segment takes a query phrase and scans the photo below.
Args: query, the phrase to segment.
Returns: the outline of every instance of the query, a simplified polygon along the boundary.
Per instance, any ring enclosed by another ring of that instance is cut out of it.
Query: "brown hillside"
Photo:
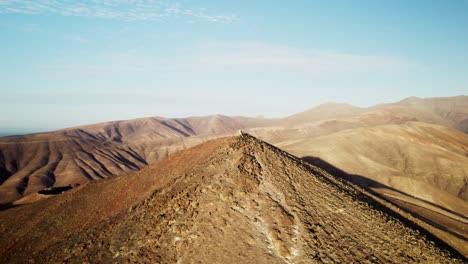
[[[283,141],[277,145],[301,157],[309,156],[318,157],[349,173],[362,175],[387,184],[392,184],[383,178],[396,176],[405,177],[427,184],[465,200],[468,200],[468,192],[467,188],[468,180],[468,135],[445,127],[421,123],[410,122],[403,125],[390,125],[351,129],[322,136],[306,138],[299,140]],[[423,188],[419,194],[414,190],[410,192],[414,195],[423,198],[426,193]],[[440,197],[434,196],[433,202]]]
[[[445,127],[421,123],[410,122],[405,124],[349,129],[323,136],[312,137],[276,143],[282,148],[336,175],[340,174],[348,180],[366,188],[370,188],[386,199],[406,210],[439,230],[438,232],[448,240],[459,241],[453,243],[466,243],[468,239],[468,204],[467,200],[468,168],[468,135]]]
[[[47,188],[81,184],[98,179],[135,172],[169,155],[175,151],[201,143],[208,139],[225,135],[231,135],[239,129],[257,128],[249,131],[269,142],[277,144],[333,133],[347,129],[392,124],[403,124],[410,121],[420,121],[450,126],[463,130],[468,120],[468,96],[423,99],[417,98],[410,98],[397,103],[376,106],[369,108],[359,108],[344,104],[325,104],[304,112],[282,119],[274,119],[239,117],[231,117],[219,115],[212,116],[170,119],[158,117],[119,121],[76,127],[53,132],[0,138],[0,204],[14,201],[20,198]]]
[[[139,171],[149,164],[168,156],[178,150],[193,146],[216,136],[231,134],[244,127],[246,119],[238,120],[224,116],[195,117],[182,119],[150,118],[111,122],[67,129],[55,132],[0,138],[0,204],[14,201],[26,195],[33,194],[46,188],[80,184],[84,184],[90,181]]]
[[[401,101],[397,105],[404,107],[414,112],[419,113],[421,121],[449,126],[464,132],[468,132],[468,96],[457,96],[455,97],[423,98],[411,97]]]
[[[372,196],[334,178],[317,168],[302,164],[300,160],[250,136],[243,136],[218,139],[175,154],[138,173],[95,182],[45,200],[0,212],[0,256],[6,263],[33,262],[107,263],[111,262],[166,263],[204,262],[229,263],[285,263],[354,262],[360,261],[404,263],[417,262],[440,263],[454,263],[463,261],[455,258],[457,252],[444,250],[445,244],[431,236],[432,241],[422,234],[417,225],[374,200]]]

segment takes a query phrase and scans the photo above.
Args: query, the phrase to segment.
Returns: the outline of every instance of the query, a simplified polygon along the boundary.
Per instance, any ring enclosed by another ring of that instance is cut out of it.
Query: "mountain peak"
[[[408,97],[400,101],[400,103],[413,103],[422,101],[423,99],[419,97],[413,96],[409,97]]]

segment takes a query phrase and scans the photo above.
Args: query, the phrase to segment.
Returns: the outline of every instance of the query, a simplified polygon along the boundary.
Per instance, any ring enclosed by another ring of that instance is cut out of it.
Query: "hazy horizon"
[[[285,118],[291,115],[297,114],[301,112],[309,110],[322,105],[329,104],[348,104],[357,107],[364,108],[368,108],[376,106],[383,104],[392,103],[396,103],[401,101],[416,96],[410,96],[397,101],[391,102],[383,102],[367,106],[359,106],[350,104],[346,102],[324,102],[310,107],[306,109],[303,109],[300,111],[280,116],[266,116],[260,113],[256,115],[232,115],[221,113],[209,113],[205,115],[197,115],[175,116],[163,116],[159,115],[147,116],[139,116],[122,119],[104,120],[91,123],[78,123],[67,126],[60,127],[38,128],[7,128],[0,131],[0,137],[7,136],[19,135],[23,135],[37,133],[48,132],[79,126],[90,125],[99,123],[110,122],[135,119],[142,118],[161,117],[166,118],[187,118],[201,116],[217,115],[238,116],[253,117],[272,118],[270,119],[279,118]],[[421,99],[434,98],[436,97],[415,97]],[[466,95],[454,95],[450,97],[468,96]]]
[[[215,114],[278,117],[300,112],[325,102],[347,103],[361,107],[398,101],[407,97],[442,97],[468,94],[468,37],[466,30],[468,23],[468,1],[439,2],[433,1],[359,1],[300,1],[273,3],[269,1],[237,1],[233,2],[136,0],[130,4],[126,1],[7,1],[0,1],[0,32],[5,38],[0,44],[0,70],[2,103],[0,107],[0,134],[19,134],[46,131],[86,124],[151,116],[176,117],[200,116]]]

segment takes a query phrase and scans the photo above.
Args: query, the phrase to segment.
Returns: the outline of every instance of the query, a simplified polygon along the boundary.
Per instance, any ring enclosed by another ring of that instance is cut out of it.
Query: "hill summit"
[[[353,262],[360,261],[405,263],[419,261],[435,263],[461,262],[456,253],[440,241],[425,236],[407,220],[398,218],[394,212],[365,192],[335,178],[315,167],[304,164],[294,156],[242,132],[240,136],[216,139],[177,153],[137,173],[93,182],[48,199],[10,209],[0,212],[0,257],[7,263],[31,261],[44,262],[100,263],[105,262],[172,263],[200,262],[205,263],[286,263]]]

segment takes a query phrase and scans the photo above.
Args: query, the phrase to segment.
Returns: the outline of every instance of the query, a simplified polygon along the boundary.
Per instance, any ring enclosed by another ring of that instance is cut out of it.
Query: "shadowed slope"
[[[238,121],[232,117],[218,116],[197,117],[182,119],[146,118],[124,121],[119,121],[72,128],[55,132],[0,138],[0,204],[14,201],[26,195],[35,193],[46,188],[70,185],[83,184],[93,180],[135,172],[179,150],[199,144],[213,137],[233,133],[244,126],[245,120]]]
[[[28,259],[49,262],[125,262],[172,263],[176,262],[257,263],[312,263],[322,261],[337,261],[346,262],[361,261],[405,263],[419,261],[443,263],[456,262],[449,253],[439,248],[416,231],[394,218],[398,215],[369,197],[371,196],[337,180],[316,167],[309,167],[296,158],[248,135],[218,139],[178,153],[138,173],[95,182],[49,199],[0,212],[0,255],[6,262],[23,262]],[[445,246],[442,242],[436,240],[438,246]]]
[[[134,172],[146,166],[146,162],[144,158],[130,147],[96,141],[83,141],[78,139],[68,138],[56,140],[51,137],[38,141],[30,141],[18,143],[12,142],[0,142],[0,174],[4,175],[0,189],[0,203],[15,200],[24,195],[31,194],[52,186],[63,186],[73,184],[82,184],[91,180],[100,179],[115,175]]]
[[[153,141],[158,139],[177,138],[200,135],[215,135],[231,133],[245,127],[245,121],[237,118],[220,115],[172,119],[159,117],[142,118],[129,120],[96,124],[66,129],[58,132],[63,134],[77,137],[81,139],[89,139],[105,141],[130,142],[134,143],[139,142]]]

